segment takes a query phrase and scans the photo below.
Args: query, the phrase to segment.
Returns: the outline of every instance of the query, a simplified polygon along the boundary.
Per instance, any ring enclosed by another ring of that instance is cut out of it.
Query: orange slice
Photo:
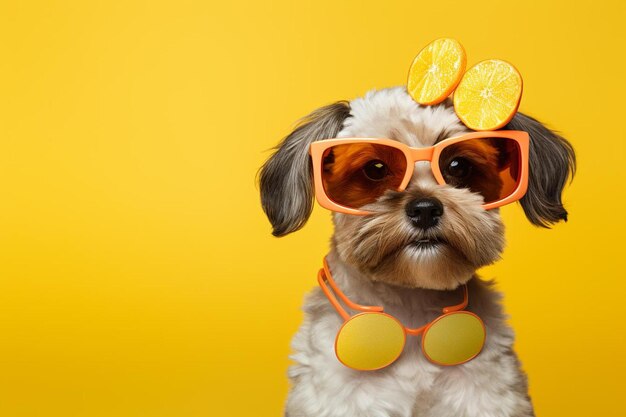
[[[432,105],[444,101],[456,87],[460,81],[466,65],[466,54],[460,43],[454,39],[442,38],[430,43],[418,53],[411,66],[409,72],[407,86],[409,93],[416,102],[423,105]]]
[[[479,62],[465,73],[454,94],[454,104],[455,112],[465,125],[471,129],[480,131],[500,129],[511,120],[518,109],[522,94],[523,84],[521,76],[515,67],[504,61],[493,59]]]

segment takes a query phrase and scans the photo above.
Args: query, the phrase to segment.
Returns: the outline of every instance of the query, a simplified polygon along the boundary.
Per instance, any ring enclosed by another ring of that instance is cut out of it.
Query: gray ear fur
[[[282,140],[280,144],[275,147],[276,151],[265,163],[259,171],[259,180],[262,206],[273,227],[273,235],[279,237],[295,231],[304,226],[312,211],[314,194],[312,180],[312,166],[308,152],[310,144],[314,141],[327,138],[334,138],[341,129],[345,120],[350,115],[350,108],[348,102],[340,101],[316,110],[304,118],[300,120],[294,131]]]
[[[528,219],[535,225],[547,228],[561,220],[567,221],[567,212],[562,204],[561,195],[568,178],[573,178],[576,170],[576,161],[574,149],[568,141],[559,135],[547,128],[537,120],[522,113],[517,113],[504,129],[511,130],[520,130],[528,132],[530,136],[529,175],[528,190],[520,202]]]

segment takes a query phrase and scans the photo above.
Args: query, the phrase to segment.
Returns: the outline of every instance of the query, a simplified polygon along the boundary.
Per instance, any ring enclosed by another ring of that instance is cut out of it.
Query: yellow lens
[[[374,370],[382,368],[394,362],[402,352],[406,338],[403,326],[394,318],[384,313],[362,313],[353,317],[342,326],[336,338],[335,348],[338,359],[346,366],[359,370]]]
[[[471,313],[463,311],[448,314],[434,321],[423,336],[422,347],[425,354],[430,361],[443,365],[453,365],[465,362],[477,355],[481,350],[484,344],[485,336],[485,329],[481,320],[475,315]]]

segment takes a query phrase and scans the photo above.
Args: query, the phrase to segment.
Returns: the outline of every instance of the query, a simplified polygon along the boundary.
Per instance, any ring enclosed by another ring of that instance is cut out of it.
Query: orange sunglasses
[[[403,326],[397,318],[385,313],[381,306],[365,306],[352,302],[338,287],[332,277],[325,257],[324,264],[318,275],[318,283],[331,304],[344,320],[335,340],[335,352],[338,359],[343,365],[359,371],[366,371],[382,369],[394,363],[403,352],[406,341],[406,335],[417,336],[421,335],[421,347],[425,357],[431,362],[443,366],[457,365],[470,361],[480,353],[484,345],[486,337],[486,330],[483,322],[476,314],[464,310],[469,303],[467,285],[463,286],[464,293],[463,300],[460,304],[443,308],[441,315],[429,323],[418,328],[408,328]],[[335,296],[335,293],[351,310],[361,311],[352,317],[341,305]]]
[[[483,196],[483,209],[492,209],[518,200],[526,193],[528,181],[529,134],[523,131],[500,130],[496,131],[474,132],[443,140],[432,147],[414,148],[392,139],[376,138],[342,138],[317,141],[311,144],[309,151],[312,159],[316,197],[320,205],[331,210],[348,214],[363,215],[372,213],[360,207],[374,202],[388,190],[403,191],[409,183],[417,161],[430,161],[431,169],[438,184],[468,189]]]

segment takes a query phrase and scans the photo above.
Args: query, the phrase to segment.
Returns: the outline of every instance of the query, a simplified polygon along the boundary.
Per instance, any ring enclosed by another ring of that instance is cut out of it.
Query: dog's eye
[[[335,161],[334,153],[331,148],[329,153],[324,155],[323,159],[323,163],[324,165],[333,164]]]
[[[388,174],[388,170],[386,166],[383,161],[379,160],[372,160],[367,162],[363,168],[363,172],[368,179],[375,181],[379,181],[385,178]]]
[[[470,174],[472,169],[472,165],[467,159],[460,157],[456,157],[450,161],[448,165],[445,170],[445,175],[458,179],[466,178]]]

